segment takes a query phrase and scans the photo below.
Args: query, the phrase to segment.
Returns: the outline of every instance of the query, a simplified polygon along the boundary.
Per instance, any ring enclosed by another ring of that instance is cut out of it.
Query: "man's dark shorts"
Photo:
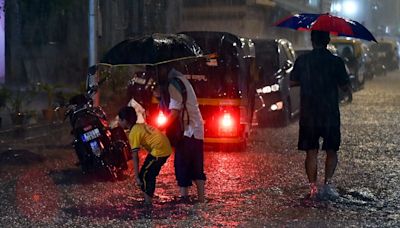
[[[185,136],[182,141],[176,148],[175,153],[175,159],[174,161],[176,178],[178,182],[178,186],[183,187],[188,187],[192,185],[192,180],[206,180],[206,177],[204,173],[203,166],[204,157],[203,144],[203,140],[196,139],[193,137],[190,138]]]
[[[299,134],[298,149],[307,151],[308,150],[320,149],[319,139],[322,138],[323,140],[322,150],[329,150],[338,151],[341,141],[340,126],[323,126],[319,127],[309,126],[301,126],[300,124]]]
[[[139,177],[141,180],[143,184],[141,186],[141,190],[151,197],[153,197],[155,189],[156,182],[156,178],[160,172],[161,168],[166,162],[169,156],[165,157],[155,157],[150,154],[148,154],[143,164],[139,173]]]

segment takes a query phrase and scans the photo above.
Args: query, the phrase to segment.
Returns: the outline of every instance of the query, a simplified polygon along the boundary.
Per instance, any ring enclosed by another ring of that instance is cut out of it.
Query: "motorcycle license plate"
[[[83,142],[87,142],[97,138],[101,136],[100,132],[98,128],[96,128],[92,130],[83,134],[82,136],[82,140]]]

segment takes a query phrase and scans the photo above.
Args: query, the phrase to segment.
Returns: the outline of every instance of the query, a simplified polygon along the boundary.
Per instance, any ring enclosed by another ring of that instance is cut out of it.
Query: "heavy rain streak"
[[[400,70],[400,0],[184,0],[178,1],[156,0],[12,0],[0,0],[0,227],[400,227]]]

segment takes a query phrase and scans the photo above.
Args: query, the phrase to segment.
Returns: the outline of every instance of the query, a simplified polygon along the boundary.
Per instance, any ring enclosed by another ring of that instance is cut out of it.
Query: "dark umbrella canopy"
[[[99,72],[100,78],[108,78],[102,87],[101,98],[102,108],[108,113],[115,114],[119,107],[126,105],[132,97],[146,109],[151,105],[152,91],[156,84],[165,86],[167,81],[168,74],[168,70],[172,68],[181,69],[179,68],[203,58],[201,49],[189,36],[182,34],[154,34],[135,39],[127,39],[117,44],[106,53],[98,65],[100,67]]]
[[[153,64],[184,57],[197,56],[201,55],[201,49],[191,38],[183,34],[153,34],[137,39],[128,39],[121,42],[112,48],[106,53],[101,62],[115,65],[118,64]]]
[[[334,35],[352,37],[376,42],[376,40],[368,29],[366,29],[363,25],[356,21],[328,14],[315,14],[304,13],[300,14],[297,14],[284,19],[276,23],[275,26],[289,28],[297,30],[317,30],[322,31],[329,32]]]

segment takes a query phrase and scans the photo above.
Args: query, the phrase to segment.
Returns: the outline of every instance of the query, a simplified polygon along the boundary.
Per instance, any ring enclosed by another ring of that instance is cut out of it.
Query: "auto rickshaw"
[[[223,41],[221,45],[230,45],[233,52],[218,52],[207,55],[199,55],[195,53],[190,56],[174,58],[175,54],[171,55],[169,59],[153,63],[137,63],[129,57],[124,57],[120,60],[120,56],[126,56],[124,49],[137,54],[137,48],[136,44],[127,48],[126,44],[122,45],[120,51],[109,51],[109,53],[121,53],[117,55],[112,54],[110,58],[103,58],[105,63],[98,64],[98,78],[109,78],[103,85],[104,89],[100,89],[100,103],[105,111],[113,116],[120,107],[127,104],[132,97],[141,104],[146,111],[146,123],[161,127],[159,102],[153,95],[154,89],[166,80],[164,75],[158,75],[159,67],[172,67],[183,73],[191,83],[196,93],[204,122],[205,130],[205,137],[204,142],[208,144],[229,145],[244,147],[250,130],[252,107],[249,96],[253,90],[249,87],[250,68],[248,64],[251,57],[245,56],[239,37],[233,40],[239,47],[233,46],[232,42]],[[177,52],[180,47],[168,49],[173,52]],[[224,48],[222,50],[229,50]]]
[[[201,112],[205,121],[205,142],[210,144],[229,145],[238,145],[242,147],[246,146],[246,141],[249,135],[253,117],[255,98],[255,84],[258,79],[257,67],[255,63],[255,51],[254,44],[251,39],[240,37],[230,33],[225,32],[205,31],[187,31],[180,33],[191,37],[200,47],[203,53],[208,56],[206,63],[187,70],[185,73],[195,89],[198,99]],[[230,119],[232,124],[229,126],[224,125],[224,119]]]
[[[374,58],[374,63],[377,69],[377,74],[380,75],[382,74],[385,75],[387,71],[397,70],[399,67],[399,59],[397,42],[382,39],[377,43],[372,43],[369,47]]]
[[[367,51],[368,47],[361,41],[357,39],[347,38],[335,37],[331,39],[331,44],[334,45],[337,50],[339,56],[342,57],[346,64],[349,69],[350,73],[355,76],[355,83],[354,88],[356,91],[362,89],[364,85],[366,78],[370,78],[373,76],[367,75],[373,72],[368,68],[372,67],[372,63],[368,57]]]

